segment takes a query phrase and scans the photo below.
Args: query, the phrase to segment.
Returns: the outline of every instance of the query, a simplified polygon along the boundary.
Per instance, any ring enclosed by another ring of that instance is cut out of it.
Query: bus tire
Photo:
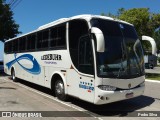
[[[55,88],[54,86],[55,90],[55,96],[59,99],[63,101],[66,101],[68,97],[65,93],[65,89],[63,81],[61,79],[57,79],[55,83]]]
[[[17,82],[17,78],[16,77],[14,68],[12,68],[11,73],[11,79],[15,82]]]

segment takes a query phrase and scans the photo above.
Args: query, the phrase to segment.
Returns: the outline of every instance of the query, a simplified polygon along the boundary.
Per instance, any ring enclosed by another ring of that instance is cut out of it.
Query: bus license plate
[[[133,93],[127,93],[126,96],[126,98],[132,98],[133,97]]]

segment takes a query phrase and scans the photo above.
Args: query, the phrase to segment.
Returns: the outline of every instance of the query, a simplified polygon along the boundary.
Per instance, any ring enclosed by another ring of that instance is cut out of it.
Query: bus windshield
[[[122,23],[117,21],[113,21],[101,19],[92,19],[91,22],[92,27],[96,27],[100,29],[103,32],[105,40],[105,52],[101,53],[99,52],[98,51],[96,55],[97,63],[97,72],[99,77],[116,78],[121,78],[123,79],[140,77],[140,76],[144,75],[144,65],[143,52],[142,47],[135,30],[133,26],[128,24]]]

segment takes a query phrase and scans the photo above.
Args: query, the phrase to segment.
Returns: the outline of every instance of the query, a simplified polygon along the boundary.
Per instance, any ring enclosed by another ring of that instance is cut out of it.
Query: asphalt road
[[[47,111],[53,111],[51,112],[41,112],[42,116],[51,116],[53,117],[39,118],[35,118],[38,120],[45,119],[49,120],[49,119],[53,120],[54,119],[67,119],[85,120],[92,119],[106,120],[127,119],[125,120],[132,119],[142,119],[149,120],[153,119],[155,120],[160,118],[158,117],[137,117],[138,114],[143,115],[142,113],[147,113],[148,110],[150,114],[152,112],[150,111],[160,111],[160,83],[148,82],[146,82],[146,87],[144,95],[143,95],[139,97],[128,100],[113,103],[99,106],[94,105],[71,97],[67,102],[62,102],[58,100],[53,96],[51,91],[48,89],[31,83],[20,80],[18,80],[20,81],[15,83],[10,80],[8,76],[4,75],[2,76],[1,74],[0,79],[0,111],[32,111],[36,112]],[[12,120],[17,120],[22,118],[12,118]],[[34,118],[24,118],[23,119],[31,120]],[[154,114],[152,115],[156,115],[156,113],[157,112],[153,112]],[[0,119],[1,119],[5,120],[1,117]],[[8,118],[4,118],[7,120],[8,120]]]
[[[154,67],[154,69],[145,69],[145,72],[148,73],[153,73],[160,74],[160,67]]]

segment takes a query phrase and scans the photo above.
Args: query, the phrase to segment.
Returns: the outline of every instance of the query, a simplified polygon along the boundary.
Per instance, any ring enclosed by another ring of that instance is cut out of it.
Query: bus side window
[[[50,32],[51,30],[50,39],[50,46],[51,48],[60,47],[66,47],[66,24],[62,24],[62,25],[51,28]]]
[[[41,45],[42,43],[41,47],[44,48],[48,48],[49,36],[49,29],[43,31],[43,35]]]
[[[14,50],[14,41],[12,39],[11,44],[11,51],[13,54]]]
[[[10,46],[11,42],[9,40],[7,47],[8,45],[8,53],[12,52],[11,51],[11,44]]]
[[[19,50],[20,52],[24,52],[26,49],[26,44],[27,40],[26,42],[26,37],[21,37],[23,38],[19,38]]]
[[[27,38],[27,50],[30,50],[32,42],[31,37],[31,35],[28,35]]]
[[[88,34],[88,29],[89,29],[86,21],[84,20],[80,20],[80,19],[78,20],[73,20],[69,22],[69,48],[72,61],[74,65],[78,70],[84,73],[86,73],[82,71],[84,70],[79,70],[81,69],[79,66],[78,60],[79,62],[78,55],[78,47],[79,41],[81,37]]]
[[[10,41],[6,43],[6,53],[10,54],[12,51],[12,42]]]
[[[42,31],[38,32],[37,37],[37,49],[41,49],[42,48],[41,44],[42,46],[42,32],[40,32]]]
[[[49,29],[45,29],[47,30],[39,31],[37,34],[37,49],[48,49],[49,39]],[[32,39],[35,41],[36,41],[36,34],[34,35],[32,35]],[[34,46],[33,44],[32,47]],[[34,42],[34,43],[35,43],[36,42]]]
[[[59,26],[58,29],[58,35],[57,38],[58,36],[57,46],[60,47],[65,47],[66,45],[66,25],[61,25],[63,26]]]
[[[32,42],[31,47],[32,50],[35,50],[36,46],[36,33],[35,33],[33,34],[32,34],[31,38]]]
[[[86,74],[90,74],[93,75],[94,73],[93,57],[92,43],[90,38],[87,34],[87,36],[81,37],[79,40],[79,45],[78,56],[79,54],[78,58],[79,56],[78,61],[78,67],[79,71]]]
[[[27,36],[27,51],[31,50],[35,50],[35,46],[36,34],[34,33]]]
[[[13,51],[14,53],[18,52],[18,47],[19,49],[18,42],[19,42],[18,39],[16,39],[12,41],[13,43]]]
[[[8,53],[8,43],[7,41],[4,45],[4,53]]]
[[[56,40],[57,32],[57,28],[55,27],[53,28],[51,28],[50,41],[50,47],[52,48],[56,47],[56,42],[57,44]]]

